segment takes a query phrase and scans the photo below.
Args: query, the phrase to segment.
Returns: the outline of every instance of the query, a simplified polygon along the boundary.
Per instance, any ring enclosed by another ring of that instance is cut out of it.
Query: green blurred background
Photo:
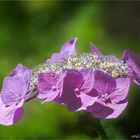
[[[11,72],[19,62],[27,66],[31,67],[44,62],[48,58],[55,52],[58,52],[62,44],[71,38],[78,37],[77,50],[79,52],[89,52],[89,42],[93,41],[99,49],[100,49],[106,54],[114,54],[118,57],[121,57],[124,49],[128,48],[140,54],[140,2],[129,2],[111,1],[105,2],[101,1],[97,2],[93,1],[53,1],[49,0],[43,1],[36,0],[34,1],[14,1],[0,2],[0,86],[2,86],[3,78]],[[139,109],[140,105],[140,89],[134,85],[132,85],[129,95],[129,103],[127,108],[119,118],[114,120],[101,120],[91,117],[90,114],[81,112],[75,113],[68,112],[65,106],[58,105],[54,103],[40,104],[40,100],[35,100],[24,105],[25,113],[21,121],[15,125],[7,127],[0,125],[0,139],[8,139],[12,140],[17,139],[78,139],[90,140],[93,139],[97,140],[109,138],[112,139],[126,139],[131,138],[131,136],[140,133],[140,113]]]

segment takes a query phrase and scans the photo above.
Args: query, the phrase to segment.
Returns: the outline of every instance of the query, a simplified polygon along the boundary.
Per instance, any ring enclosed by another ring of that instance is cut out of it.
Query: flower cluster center
[[[122,60],[115,58],[115,60],[109,57],[104,57],[100,58],[100,57],[94,54],[89,53],[85,53],[83,54],[78,55],[74,56],[71,56],[67,57],[65,62],[59,62],[51,64],[49,63],[46,64],[45,62],[44,64],[37,66],[39,67],[34,68],[33,73],[31,80],[31,84],[29,85],[33,86],[37,85],[38,78],[38,74],[41,73],[50,72],[54,72],[58,74],[64,69],[72,69],[79,70],[84,68],[97,69],[98,69],[114,77],[115,78],[122,77],[126,77],[128,73],[128,71],[129,65]]]

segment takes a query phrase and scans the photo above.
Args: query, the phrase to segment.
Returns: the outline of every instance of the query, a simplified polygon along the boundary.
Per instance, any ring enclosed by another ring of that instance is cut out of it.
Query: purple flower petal
[[[95,102],[93,105],[88,107],[87,110],[89,112],[91,112],[94,117],[99,118],[108,118],[106,117],[110,115],[115,111],[113,109],[103,104],[102,105],[102,101],[101,103],[99,102]]]
[[[116,87],[116,83],[115,79],[111,76],[107,74],[104,73],[104,72],[97,70],[95,70],[94,76],[95,74],[95,79],[94,86],[95,88],[98,92],[101,97],[103,94],[111,94],[114,90],[115,92]]]
[[[123,57],[122,55],[122,60],[123,60],[130,65],[131,70],[132,68],[133,73],[133,77],[132,77],[134,81],[137,85],[140,85],[140,56],[137,55],[130,51],[126,49],[124,52]]]
[[[63,55],[59,53],[56,53],[52,55],[49,61],[50,64],[61,62],[65,62],[65,60],[64,55]]]
[[[20,108],[19,108],[15,111],[13,121],[14,124],[18,122],[22,117],[24,113],[24,111],[22,107]]]
[[[7,106],[4,104],[3,103],[0,97],[0,124],[7,125],[11,125],[19,121],[23,115],[23,109],[21,107],[24,101],[21,101],[21,103],[19,105],[13,104],[10,106],[5,107]]]
[[[104,56],[109,59],[113,62],[114,62],[118,59],[113,55],[106,55],[108,56]]]
[[[29,79],[31,76],[32,70],[26,67],[21,64],[18,64],[14,71],[11,73],[9,77],[20,77],[24,79],[24,78],[27,79],[25,78]]]
[[[67,105],[69,111],[77,111],[82,105],[80,97],[77,97],[77,96],[74,91],[73,89],[69,88],[64,88],[63,94],[62,94],[61,98],[61,102]]]
[[[24,82],[19,78],[15,78],[9,77],[10,78],[5,78],[4,80],[3,87],[1,92],[1,96],[3,103],[7,105],[11,105],[16,102],[17,103],[19,103],[21,99],[23,99],[26,93],[24,90],[25,87],[26,89],[26,83],[22,83]]]
[[[117,86],[115,91],[110,95],[108,96],[110,97],[112,102],[118,103],[122,101],[127,98],[127,96],[129,91],[130,83],[130,79],[128,78],[120,78],[116,79]]]
[[[37,97],[43,97],[44,99],[45,100],[41,103],[49,102],[55,100],[58,96],[60,93],[61,95],[60,91],[56,90],[58,91],[52,92],[46,92],[46,96],[44,96],[44,97],[40,95],[40,96]]]
[[[135,84],[140,85],[140,76],[136,75],[135,76],[134,83],[137,83]]]
[[[113,119],[118,117],[124,110],[126,107],[128,102],[125,102],[121,104],[110,104],[106,105],[101,102],[97,101],[99,102],[95,102],[93,106],[88,107],[87,111],[92,113],[93,116],[97,118]]]
[[[99,50],[91,41],[90,46],[92,53],[98,56],[104,56],[100,50]]]
[[[111,119],[118,118],[121,113],[123,112],[126,107],[128,103],[129,102],[125,102],[121,104],[110,104],[112,105],[108,106],[114,110],[113,113],[107,116],[106,119]]]
[[[60,55],[61,54],[65,56],[76,55],[76,50],[75,46],[77,41],[77,38],[72,38],[74,39],[71,39],[63,45],[60,51]]]
[[[81,91],[85,93],[89,93],[93,88],[94,82],[94,73],[92,69],[82,69],[80,72],[82,73],[83,79],[84,80],[83,84],[81,88]]]
[[[78,110],[78,108],[82,105],[80,97],[77,96],[75,90],[80,88],[83,82],[83,77],[81,73],[79,71],[71,69],[66,69],[63,71],[66,75],[64,79],[64,85],[63,92],[60,98],[61,102],[67,105],[67,106],[69,110],[70,111],[74,111]]]
[[[85,94],[86,93],[81,93],[79,96],[81,100],[82,106],[80,108],[79,107],[77,111],[83,110],[87,110],[87,106],[88,107],[94,104],[96,101],[98,97],[98,94],[96,90],[94,89],[92,89],[89,93]]]
[[[64,71],[66,74],[66,76],[64,80],[64,87],[73,89],[80,88],[83,82],[83,80],[84,80],[82,75],[79,71],[71,69],[65,69]]]
[[[76,50],[75,45],[76,47],[77,38],[72,38],[74,39],[71,39],[67,42],[61,47],[60,53],[56,53],[52,55],[52,57],[48,60],[45,62],[48,63],[49,62],[51,64],[61,62],[65,62],[65,58],[71,55],[76,55]]]
[[[95,44],[91,42],[90,45],[91,50],[93,54],[97,55],[99,60],[103,60],[107,58],[107,59],[111,59],[110,60],[115,62],[116,61],[116,57],[114,55],[110,55],[104,56],[102,52],[94,45]]]

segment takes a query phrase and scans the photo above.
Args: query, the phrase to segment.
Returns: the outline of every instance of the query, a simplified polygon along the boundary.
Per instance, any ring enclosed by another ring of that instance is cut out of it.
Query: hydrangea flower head
[[[130,84],[131,79],[138,85],[140,85],[140,57],[131,52],[126,49],[121,60],[112,55],[105,56],[93,43],[90,43],[91,53],[81,53],[77,54],[76,50],[76,46],[77,38],[73,38],[66,42],[61,48],[59,53],[55,53],[44,63],[32,69],[32,70],[20,64],[14,70],[9,76],[4,79],[3,85],[0,96],[0,124],[7,125],[11,125],[19,121],[23,115],[23,104],[35,98],[38,98],[45,102],[55,101],[59,104],[67,106],[69,111],[83,111],[91,113],[93,117],[100,118],[110,119],[119,117],[124,110],[128,104],[128,95]]]

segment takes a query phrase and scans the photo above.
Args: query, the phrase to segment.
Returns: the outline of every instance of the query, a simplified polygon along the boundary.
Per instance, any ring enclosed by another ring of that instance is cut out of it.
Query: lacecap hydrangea
[[[69,111],[75,111],[73,112],[83,111],[91,113],[92,117],[108,119],[117,118],[124,110],[128,104],[128,94],[130,86],[130,82],[133,81],[138,85],[140,85],[140,56],[139,56],[128,50],[125,50],[123,55],[121,59],[116,58],[114,55],[109,55],[105,56],[91,41],[90,45],[91,51],[90,53],[83,53],[77,54],[76,50],[76,46],[77,38],[71,39],[62,46],[59,53],[55,53],[45,62],[36,67],[31,69],[26,67],[21,64],[18,64],[14,71],[8,76],[4,79],[2,88],[0,96],[0,124],[5,125],[12,125],[19,121],[22,117],[24,112],[23,107],[25,103],[37,98],[41,99],[43,104],[52,101],[62,105],[66,105]]]

